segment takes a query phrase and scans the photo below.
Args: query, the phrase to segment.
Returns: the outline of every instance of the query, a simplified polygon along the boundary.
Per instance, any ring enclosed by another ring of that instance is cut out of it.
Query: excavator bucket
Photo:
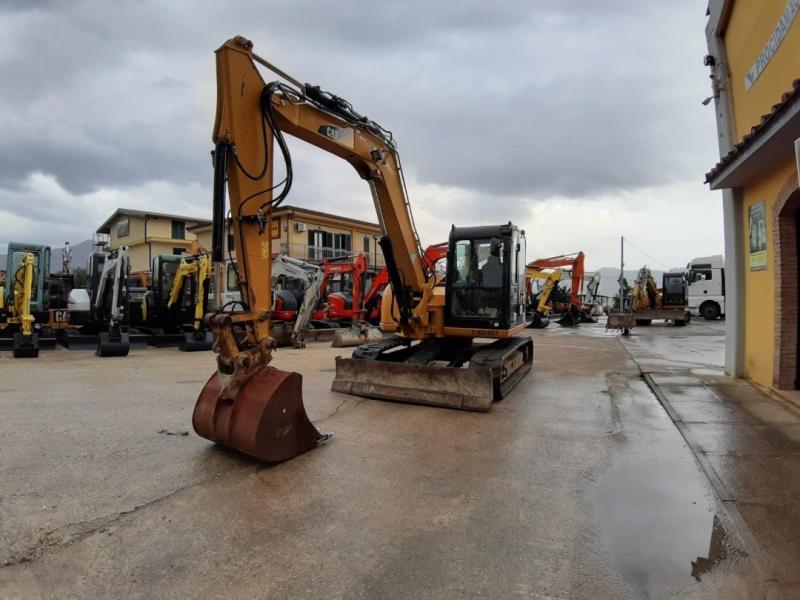
[[[233,400],[219,397],[221,388],[218,373],[213,374],[201,392],[193,413],[193,426],[198,435],[224,446],[230,447],[263,461],[276,462],[287,460],[315,447],[331,436],[321,434],[307,417],[302,398],[302,377],[299,373],[282,371],[271,367],[266,367],[252,375]]]
[[[358,346],[364,343],[376,341],[382,339],[383,335],[380,329],[377,327],[361,324],[357,324],[350,327],[342,328],[335,331],[332,347],[343,347]]]
[[[39,352],[38,333],[33,333],[27,336],[19,332],[14,334],[13,358],[35,358],[39,356]]]
[[[537,312],[534,312],[530,323],[527,328],[540,329],[546,328],[550,325],[550,320],[548,316],[541,314]]]
[[[213,343],[213,335],[211,332],[201,331],[184,332],[184,339],[178,348],[182,351],[204,351],[211,350]]]
[[[130,348],[129,333],[100,332],[95,354],[100,357],[120,357],[128,355]]]
[[[580,320],[578,316],[577,316],[571,312],[566,312],[555,322],[559,325],[567,327],[573,327],[579,324]]]

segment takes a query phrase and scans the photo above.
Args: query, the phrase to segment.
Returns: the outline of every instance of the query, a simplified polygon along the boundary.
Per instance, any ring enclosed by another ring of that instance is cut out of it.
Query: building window
[[[171,222],[172,236],[171,234],[172,239],[179,239],[181,240],[185,239],[185,231],[186,225],[184,221],[178,221],[174,220]]]
[[[333,233],[320,230],[312,230],[308,232],[308,259],[313,260],[323,260],[331,257],[330,250],[332,243]]]
[[[370,252],[370,237],[365,235],[363,239],[363,251],[367,254],[371,253]]]
[[[333,240],[334,256],[338,257],[350,254],[351,248],[351,235],[349,234],[337,233],[333,235]]]
[[[125,218],[119,220],[116,225],[116,234],[118,238],[127,237],[130,233],[130,218]]]
[[[183,254],[185,251],[185,249],[184,248],[176,247],[172,249],[172,253],[179,256]]]

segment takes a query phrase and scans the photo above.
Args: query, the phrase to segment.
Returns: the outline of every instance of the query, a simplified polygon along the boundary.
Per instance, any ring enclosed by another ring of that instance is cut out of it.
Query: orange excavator
[[[436,275],[426,263],[413,220],[397,147],[391,132],[356,111],[349,102],[318,87],[301,83],[254,53],[252,42],[236,36],[216,51],[217,105],[214,140],[213,261],[224,263],[227,212],[238,252],[236,267],[241,294],[241,311],[218,310],[205,317],[213,336],[218,366],[201,392],[193,413],[193,426],[198,435],[266,461],[283,461],[314,447],[326,439],[308,419],[302,399],[302,376],[270,367],[275,342],[270,333],[271,311],[271,213],[286,199],[294,177],[291,156],[283,134],[289,134],[347,161],[370,187],[384,236],[380,241],[390,280],[381,305],[381,330],[394,334],[355,349],[351,358],[337,357],[332,390],[367,397],[481,411],[510,392],[532,368],[534,342],[525,330],[525,232],[511,224],[451,228],[448,244],[446,279]],[[275,72],[283,81],[265,83],[255,63]],[[275,156],[284,158],[285,178],[274,182]]]
[[[528,263],[527,268],[528,272],[564,268],[571,272],[571,287],[570,304],[556,322],[563,326],[574,326],[582,322],[596,322],[596,318],[590,316],[591,307],[584,305],[580,302],[579,295],[583,285],[585,254],[581,251],[570,254],[538,259]]]

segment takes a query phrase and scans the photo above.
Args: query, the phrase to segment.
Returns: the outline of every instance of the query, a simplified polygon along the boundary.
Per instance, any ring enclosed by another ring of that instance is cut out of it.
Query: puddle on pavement
[[[716,514],[717,504],[711,487],[679,432],[673,428],[647,430],[647,436],[626,436],[627,444],[622,461],[603,476],[599,483],[597,501],[604,534],[618,571],[633,586],[647,592],[647,596],[660,596],[667,589],[690,589],[721,560],[741,552],[728,549],[724,527]],[[623,425],[634,413],[623,402],[620,417]]]

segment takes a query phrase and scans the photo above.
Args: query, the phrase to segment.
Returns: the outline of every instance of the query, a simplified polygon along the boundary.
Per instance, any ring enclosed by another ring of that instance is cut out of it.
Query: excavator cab
[[[525,323],[524,297],[525,283],[525,235],[517,227],[510,224],[499,226],[491,226],[452,228],[449,241],[448,254],[445,321],[445,326],[489,330],[509,330]]]
[[[662,307],[683,307],[687,305],[687,298],[688,284],[686,275],[683,270],[671,270],[663,274],[662,301]]]

